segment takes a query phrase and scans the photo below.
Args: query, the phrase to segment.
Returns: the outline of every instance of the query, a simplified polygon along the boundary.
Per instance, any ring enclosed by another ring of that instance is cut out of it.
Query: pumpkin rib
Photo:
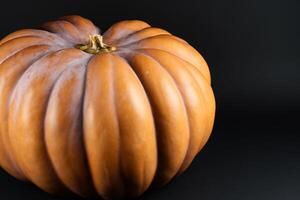
[[[80,28],[73,23],[67,20],[61,20],[64,22],[70,25],[76,29],[73,30],[78,30],[75,32],[77,32],[79,37],[74,37],[74,38],[79,40],[80,37],[80,41],[74,40],[78,43],[75,44],[80,43],[85,43],[89,40],[88,39],[87,35],[84,34],[80,29]]]
[[[186,44],[190,46],[187,42],[180,38],[174,35],[170,34],[157,34],[159,35],[155,35],[136,40],[127,44],[121,45],[120,44],[119,48],[130,48],[132,46],[140,44],[138,43],[147,42],[148,40],[155,39],[166,39],[161,37],[166,37],[168,39],[172,39],[179,42],[183,44]]]
[[[91,21],[78,15],[71,15],[67,16],[64,16],[59,19],[61,19],[67,21],[68,21],[78,28],[80,31],[85,32],[86,36],[95,34],[93,35],[99,34],[101,33],[100,29],[94,25]]]
[[[105,198],[112,196],[119,196],[124,193],[124,186],[120,175],[119,154],[119,126],[115,112],[113,94],[114,91],[112,83],[113,77],[111,55],[107,54],[97,54],[89,63],[87,68],[86,83],[86,88],[84,96],[84,110],[83,121],[85,134],[84,135],[84,140],[86,148],[89,165],[91,170],[92,178],[97,193]],[[105,163],[101,161],[105,159]]]
[[[153,50],[162,51],[167,53],[175,57],[176,58],[180,59],[180,60],[189,65],[193,68],[198,71],[207,83],[210,88],[211,86],[206,79],[203,74],[204,73],[200,71],[200,69],[185,59],[184,59],[179,56],[172,53],[172,52],[157,48],[141,48],[137,49],[134,49],[138,51],[149,50]]]
[[[171,53],[171,52],[159,49],[151,48],[147,48],[145,49],[135,49],[138,50],[142,50],[140,51],[148,50],[161,51],[166,53],[172,56],[176,59],[180,59],[181,62],[189,69],[191,69],[190,72],[193,76],[196,81],[199,82],[200,85],[200,87],[203,81],[204,85],[212,91],[212,88],[210,84],[209,84],[201,71],[195,66],[191,63],[174,54]],[[193,74],[195,73],[200,76],[201,80],[203,80],[200,84],[199,79],[199,77],[197,77]],[[211,100],[207,100],[208,102]],[[212,93],[214,92],[210,92]]]
[[[42,38],[38,37],[34,37],[28,36],[30,37],[23,37],[11,40],[7,42],[0,46],[0,60],[0,64],[4,62],[5,60],[19,52],[26,48],[33,46],[40,45],[44,45],[53,46],[49,44],[51,44],[51,41],[46,41]],[[1,54],[1,51],[2,52],[4,53]]]
[[[163,49],[155,48],[139,48],[134,50],[157,50],[166,52],[174,56],[175,57],[176,57],[187,63],[197,70],[199,71],[206,81],[207,82],[208,82],[204,75],[203,76],[203,72],[197,67],[193,64],[187,60],[183,58],[178,55],[176,55],[170,51],[167,51]]]
[[[154,136],[155,130],[150,104],[141,83],[135,73],[126,60],[121,57],[115,55],[113,60],[114,66],[115,105],[119,124],[120,136],[120,153],[122,174],[125,185],[126,192],[126,196],[130,198],[138,196],[148,188],[153,179],[156,166],[156,140]]]
[[[65,193],[65,191],[69,192],[71,191],[61,178],[55,168],[55,166],[53,162],[49,153],[49,151],[46,144],[45,127],[45,121],[49,104],[49,101],[52,94],[55,86],[62,76],[67,69],[73,65],[69,65],[62,70],[55,79],[50,89],[46,99],[44,112],[43,121],[43,126],[41,134],[43,139],[43,146],[45,150],[46,158],[47,161],[50,165],[50,169],[52,173],[55,177],[55,187],[57,187],[58,188],[53,190],[55,191],[48,191],[54,193],[61,192]]]
[[[117,71],[115,71],[120,69],[120,65],[117,66],[116,60],[120,58],[118,56],[114,56],[110,58],[111,66],[111,76],[110,74],[112,81],[112,105],[114,114],[116,117],[116,122],[118,131],[118,156],[119,168],[118,170],[120,174],[121,184],[122,186],[123,184],[123,192],[119,195],[121,196],[125,196],[132,197],[132,195],[136,195],[136,191],[132,194],[131,193],[131,189],[128,182],[124,180],[126,180],[126,174],[125,176],[126,169],[124,172],[124,160],[121,158],[127,154],[123,154],[124,146],[125,143],[122,141],[127,137],[123,137],[121,136],[125,133],[122,131],[121,122],[121,117],[118,100],[120,99],[117,97],[119,93],[117,87],[117,81],[119,81],[120,80],[116,77],[117,75]],[[125,105],[128,106],[128,104]],[[140,193],[139,191],[138,194]]]
[[[199,147],[203,140],[206,133],[206,128],[202,128],[202,131],[199,127],[192,126],[201,122],[198,120],[202,120],[202,124],[207,125],[207,117],[202,115],[198,113],[197,121],[195,122],[194,106],[189,100],[193,98],[187,92],[187,88],[192,88],[192,86],[180,86],[190,79],[194,84],[194,92],[199,99],[205,101],[202,91],[197,93],[199,86],[197,81],[191,76],[190,72],[185,69],[182,65],[182,61],[178,58],[172,61],[172,54],[169,54],[163,51],[154,50],[154,52],[148,51],[144,51],[142,52],[151,57],[159,63],[162,67],[168,71],[173,78],[183,98],[185,105],[189,121],[190,133],[190,138],[189,147],[183,163],[180,169],[178,174],[180,174],[187,168],[194,158],[198,152],[198,148],[195,147],[197,142]],[[202,105],[203,101],[197,104],[199,110],[201,106],[201,113],[207,113],[206,107]],[[184,72],[189,77],[185,80],[181,80],[183,79],[179,76],[183,76]],[[176,65],[181,67],[177,67],[181,72],[173,70]],[[164,65],[165,60],[170,60],[167,62],[175,61],[175,63],[165,63]],[[200,140],[196,137],[201,133],[201,138]],[[162,57],[164,53],[169,57]],[[168,65],[173,65],[169,68]],[[157,54],[159,51],[160,55]],[[201,117],[199,119],[199,114]],[[197,131],[201,130],[200,132]]]
[[[159,35],[157,36],[156,36],[144,39],[132,44],[123,46],[122,48],[127,48],[135,50],[136,49],[159,49],[170,52],[171,53],[189,62],[199,69],[210,84],[210,80],[211,81],[209,68],[206,62],[199,52],[198,52],[190,45],[186,43],[184,43],[174,38],[176,36],[164,35]]]
[[[65,40],[72,44],[77,44],[86,42],[87,38],[83,35],[82,34],[75,25],[68,21],[64,20],[55,20],[57,21],[52,21],[44,23],[41,27],[42,29],[50,32],[59,36]]]
[[[119,170],[120,176],[123,187],[123,195],[122,192],[120,196],[126,196],[131,197],[130,190],[131,189],[127,181],[126,180],[126,173],[125,175],[126,169],[124,172],[124,161],[121,156],[127,156],[123,154],[122,153],[124,149],[124,139],[125,139],[122,135],[125,133],[122,131],[121,122],[121,116],[119,109],[119,104],[118,102],[119,98],[117,98],[117,97],[119,93],[117,87],[117,82],[119,79],[115,76],[117,76],[117,72],[120,68],[120,67],[116,62],[119,57],[117,56],[112,56],[110,60],[111,62],[111,67],[112,87],[112,97],[113,95],[112,102],[114,115],[116,116],[116,121],[118,129],[118,146]]]
[[[212,115],[208,118],[210,118],[208,126],[209,126],[208,131],[208,135],[207,133],[202,144],[200,145],[199,150],[200,151],[204,146],[207,142],[212,132],[214,122],[216,105],[215,104],[215,100],[213,92],[211,85],[208,84],[206,80],[200,72],[193,66],[190,63],[186,62],[183,61],[186,66],[186,68],[198,83],[199,87],[203,93],[208,94],[204,96],[209,109],[208,114],[208,115]]]
[[[148,104],[150,105],[151,115],[153,120],[154,130],[155,131],[154,134],[156,135],[157,130],[156,129],[156,125],[154,121],[155,117],[154,119],[154,114],[152,110],[151,102],[149,96],[146,91],[146,89],[143,84],[141,80],[139,79],[138,75],[131,66],[127,59],[125,57],[121,56],[120,56],[128,65],[136,77],[137,79],[140,83],[141,87],[142,87],[144,92],[147,99]],[[152,183],[156,173],[157,173],[158,163],[159,162],[158,159],[158,152],[156,149],[156,167],[151,183],[150,181],[150,185],[146,186],[146,188],[150,188],[149,187]],[[156,148],[158,148],[158,146],[157,137],[154,137],[155,139]],[[145,173],[145,169],[146,169],[144,166],[144,175]],[[145,184],[145,181],[144,182]]]
[[[12,97],[16,87],[18,83],[26,71],[33,65],[37,62],[38,62],[42,59],[47,56],[49,52],[48,51],[45,55],[36,60],[31,64],[28,66],[27,67],[20,75],[17,79],[10,93],[11,93],[9,98],[8,103],[10,104],[11,100],[12,102]],[[16,160],[16,153],[11,145],[11,151],[14,157],[15,157],[14,162],[15,160],[16,164],[20,169],[25,178],[29,180],[28,174],[27,176],[26,173],[22,168],[19,162],[17,158]],[[10,132],[8,129],[8,139],[10,142],[11,144]],[[10,113],[8,109],[8,117],[7,117],[9,121],[9,115]],[[28,47],[26,48],[29,48],[34,47],[32,46]]]
[[[34,48],[40,46],[46,46],[50,48],[52,47],[46,44],[35,44],[37,45],[28,46],[23,48],[18,51],[15,52],[4,59],[3,60],[0,64],[0,68],[2,67],[1,65],[6,62],[6,61],[10,59],[19,53],[23,51],[28,49],[29,48],[33,47]]]
[[[44,50],[34,59],[29,61],[31,63],[27,64],[24,64],[22,68],[25,70],[19,69],[23,71],[19,72],[19,77],[16,77],[14,82],[11,84],[10,88],[7,88],[9,83],[2,83],[2,87],[0,82],[1,91],[7,91],[7,93],[4,97],[6,98],[4,100],[3,98],[4,93],[0,93],[0,98],[4,101],[0,101],[0,104],[6,102],[8,103],[10,100],[11,94],[19,78],[26,69],[28,67],[38,60],[46,54],[48,53],[47,48],[48,46],[36,45],[38,46],[34,46],[28,47],[20,51],[14,55],[4,61],[0,66],[0,71],[3,76],[5,75],[5,71],[2,70],[5,70],[14,71],[18,69],[15,65],[12,69],[9,65],[14,64],[14,60],[18,60],[20,56],[21,56],[24,61],[25,59],[23,55],[24,53],[25,55],[30,52],[30,50],[34,51],[34,49],[36,49],[38,53],[40,50]],[[5,139],[6,136],[7,138],[8,130],[3,130],[3,126],[1,131],[0,129],[0,134],[1,140],[8,140],[5,142],[6,146],[5,149],[6,153],[5,153],[9,158],[13,164],[17,168],[18,174],[14,173],[12,174],[17,178],[22,179],[26,179],[24,174],[16,162],[12,157],[15,157],[12,153],[11,147],[7,146],[10,142],[8,138]],[[0,117],[2,118],[2,122],[7,121],[8,115],[8,110],[6,111],[2,110],[4,111],[0,113]],[[7,79],[3,79],[7,82],[9,80]],[[2,115],[6,115],[6,117],[1,117]],[[12,76],[11,72],[7,72]],[[8,170],[9,172],[12,170]],[[35,54],[35,52],[32,53]],[[3,68],[6,67],[6,69]]]
[[[58,40],[59,40],[63,43],[67,42],[66,41],[58,35],[44,30],[32,29],[21,29],[23,30],[16,31],[10,34],[3,38],[0,42],[0,46],[5,43],[11,40],[16,39],[23,37],[42,37],[40,38],[54,37]],[[45,35],[46,33],[46,37]]]
[[[163,51],[175,57],[180,59],[186,68],[194,78],[197,82],[202,92],[203,93],[210,94],[208,95],[204,95],[207,105],[208,104],[212,103],[213,105],[208,107],[212,107],[208,113],[212,113],[213,114],[215,113],[215,100],[212,89],[211,85],[209,84],[199,69],[192,64],[169,52],[165,51]],[[214,114],[211,118],[210,121],[209,135],[212,131],[214,118]],[[208,137],[206,137],[206,138],[200,147],[200,149],[204,146],[208,139]],[[156,49],[152,49],[155,50],[162,51],[164,50]],[[207,91],[209,92],[204,92]],[[196,75],[197,73],[197,77]]]
[[[81,196],[85,197],[94,192],[92,187],[91,178],[87,164],[84,146],[82,143],[83,131],[78,122],[82,117],[82,98],[84,91],[84,87],[86,66],[91,57],[83,58],[82,63],[80,62],[68,67],[60,76],[54,86],[49,98],[48,106],[45,118],[45,137],[47,150],[57,174],[66,187],[71,191]],[[66,86],[73,87],[72,90],[68,93]],[[65,132],[68,128],[69,133]],[[73,81],[76,80],[75,83],[69,81]]]
[[[156,131],[156,126],[154,122],[154,116],[153,114],[151,105],[149,97],[147,93],[146,94],[146,90],[138,76],[133,69],[130,64],[125,57],[118,55],[125,63],[127,63],[129,69],[132,73],[133,77],[134,75],[139,84],[142,89],[142,93],[143,91],[145,98],[146,96],[146,101],[149,107],[151,115],[152,123],[154,131],[154,139],[156,155],[155,162],[155,168],[154,173],[155,175],[156,174],[158,162],[157,144]],[[152,179],[149,184],[146,182],[145,178],[146,171],[145,173],[146,167],[144,167],[144,172],[143,170],[144,178],[144,182],[143,180],[144,185],[143,188],[149,188],[149,187],[153,181],[154,178],[154,174],[153,176],[151,179]],[[145,163],[144,161],[144,166],[146,166]]]
[[[209,106],[210,108],[210,112],[209,110],[208,114],[211,113],[213,114],[209,121],[210,121],[209,125],[210,127],[208,130],[209,136],[212,131],[214,119],[215,107],[215,100],[212,89],[211,85],[209,84],[199,69],[189,62],[167,51],[162,50],[158,49],[145,49],[147,50],[151,50],[162,51],[175,57],[175,59],[177,58],[181,60],[182,64],[186,67],[186,69],[190,71],[190,73],[194,78],[197,82],[202,92],[203,93],[210,94],[208,95],[203,95],[205,99],[207,104],[213,103],[212,104],[214,105]],[[199,151],[200,151],[207,141],[209,137],[206,136],[203,143],[200,146]],[[198,76],[200,77],[196,77],[196,73]],[[209,92],[204,92],[207,91]]]
[[[187,140],[184,144],[180,143],[182,149],[173,149],[172,152],[177,151],[176,165],[173,163],[172,169],[166,168],[161,165],[165,163],[166,160],[162,160],[162,154],[166,154],[167,152],[163,153],[162,150],[168,147],[168,145],[162,145],[162,137],[166,137],[165,140],[171,136],[159,136],[159,132],[161,135],[160,129],[169,129],[172,127],[163,127],[167,124],[162,125],[161,123],[164,123],[161,118],[164,116],[157,117],[162,114],[158,112],[166,112],[166,107],[162,110],[155,110],[160,107],[154,103],[154,99],[155,93],[148,87],[146,82],[150,80],[143,79],[148,72],[144,70],[138,70],[136,66],[143,65],[134,62],[132,57],[128,58],[129,62],[133,69],[140,79],[144,86],[146,92],[148,96],[153,112],[155,123],[156,128],[157,126],[158,156],[158,165],[157,172],[155,176],[154,183],[161,186],[166,184],[168,182],[175,176],[179,169],[182,163],[186,153],[188,146],[189,130],[187,118],[186,114],[186,109],[181,95],[173,79],[164,68],[161,67],[155,60],[148,56],[140,52],[133,52],[134,55],[140,55],[143,57],[148,59],[148,62],[152,62],[151,70],[153,70],[155,65],[160,73],[166,73],[164,75],[160,74],[160,77],[165,77],[163,78],[171,82],[168,85],[173,85],[173,92],[177,91],[176,92],[176,96],[178,99],[178,103],[180,104],[180,111],[175,112],[182,112],[180,115],[183,124],[180,124],[178,121],[173,123],[172,129],[177,133],[184,134],[179,141],[183,141],[183,138]],[[176,114],[168,114],[169,116],[177,118],[176,120],[180,120],[176,117],[179,117],[178,113]],[[165,130],[168,131],[164,134],[169,134],[173,133],[169,130]],[[178,126],[184,126],[174,128],[175,123]],[[179,105],[178,104],[175,108],[179,109]],[[149,65],[144,63],[143,67]],[[174,98],[170,102],[174,103]],[[171,113],[176,111],[172,109]],[[167,162],[176,162],[170,160]],[[175,93],[171,94],[175,97]],[[179,143],[176,143],[177,147],[178,147]],[[149,77],[151,74],[149,71]],[[169,122],[170,118],[167,123],[172,123]],[[145,72],[146,74],[141,74]],[[167,84],[163,85],[167,86]]]
[[[22,106],[26,103],[26,94],[20,93],[21,89],[34,83],[29,80],[39,80],[34,77],[30,77],[30,75],[35,74],[42,71],[41,67],[48,67],[50,63],[42,63],[45,62],[54,61],[59,64],[61,69],[48,68],[48,70],[55,70],[53,71],[44,71],[44,77],[50,78],[48,83],[43,82],[49,85],[43,86],[48,88],[47,94],[49,95],[56,80],[68,66],[62,65],[61,61],[64,57],[70,59],[64,61],[70,65],[71,61],[70,54],[76,51],[82,53],[78,50],[70,49],[64,49],[49,54],[33,64],[27,69],[18,82],[13,92],[12,97],[13,101],[10,102],[9,121],[10,138],[14,137],[13,144],[12,142],[13,149],[22,149],[18,153],[17,159],[20,164],[21,168],[31,181],[46,191],[51,193],[55,193],[67,191],[61,182],[54,169],[48,154],[44,139],[44,113],[46,111],[48,100],[47,96],[40,100],[41,95],[38,91],[39,88],[35,88],[35,94],[40,95],[37,102],[27,100],[27,110],[31,106],[35,107],[35,111],[28,116],[22,118],[22,113],[26,115],[30,113],[21,110],[17,106],[16,101],[20,98],[24,100]],[[25,139],[22,133],[22,127],[24,132],[25,130],[24,125],[32,127],[32,137]],[[29,140],[31,144],[30,148],[26,147],[18,142],[26,142],[24,141]],[[29,122],[29,117],[39,117],[40,114],[40,123],[38,123],[34,120]],[[41,110],[36,110],[36,108],[39,108],[38,103],[42,104]],[[15,119],[18,122],[25,122],[22,120],[27,120],[25,124],[19,123],[15,123]],[[30,162],[36,162],[35,166],[30,165]],[[52,77],[45,76],[51,72]],[[43,87],[41,84],[35,84],[36,86]],[[55,63],[51,63],[53,66],[58,67]],[[37,77],[42,80],[41,74]],[[31,154],[33,150],[36,153]],[[33,95],[28,97],[33,98]],[[32,139],[38,137],[36,140]],[[56,73],[53,72],[57,69]],[[43,165],[43,167],[37,167]],[[32,114],[36,115],[31,116]]]
[[[185,44],[189,44],[182,39],[178,37],[171,34],[158,34],[156,35],[155,35],[139,39],[136,39],[135,41],[127,43],[121,45],[121,48],[128,47],[126,46],[134,45],[136,43],[141,42],[139,41],[150,39],[156,37],[161,37],[168,36],[175,40],[176,40]]]
[[[180,93],[181,97],[182,97],[182,94],[177,85],[176,81],[175,81],[173,76],[166,70],[172,79],[173,79],[174,83],[176,83],[176,87],[177,89]],[[154,61],[158,63],[161,67],[165,69],[161,63],[160,63],[155,59],[149,55],[147,54],[143,54],[150,57],[154,60],[152,61]],[[181,98],[184,104],[185,109],[185,113],[187,113],[186,104],[185,100],[184,99],[184,98]],[[189,130],[188,133],[189,131],[189,138],[191,134],[190,131],[190,123],[188,117],[187,118]],[[171,177],[170,181],[172,179]],[[184,158],[183,161],[184,163]],[[186,157],[185,155],[184,157]]]
[[[112,65],[111,63],[112,71],[111,69],[112,77],[112,94],[113,96],[112,101],[114,115],[116,116],[116,121],[118,129],[118,154],[119,169],[120,177],[122,182],[123,188],[123,194],[121,194],[121,196],[125,196],[127,195],[126,186],[124,183],[125,177],[123,170],[123,164],[121,156],[122,156],[121,152],[122,148],[122,138],[120,124],[120,119],[117,108],[116,101],[116,68],[115,70],[116,65],[114,61],[113,63],[111,60]]]
[[[123,38],[132,33],[136,32],[145,28],[150,27],[150,25],[143,21],[139,20],[126,20],[113,24],[105,33],[104,31],[103,37],[105,42],[110,45],[113,45],[115,41],[117,41]]]
[[[184,159],[182,164],[181,165],[182,167],[185,163],[186,158],[189,154],[190,149],[192,140],[192,134],[191,129],[192,131],[191,122],[190,117],[191,119],[191,117],[188,111],[188,105],[187,100],[189,100],[185,97],[184,90],[181,89],[179,85],[179,82],[175,76],[174,78],[174,74],[171,73],[170,70],[167,69],[165,65],[164,65],[154,57],[146,52],[141,52],[144,54],[150,57],[156,62],[163,68],[165,69],[172,78],[174,82],[175,83],[178,90],[179,91],[183,101],[184,102],[185,110],[187,117],[188,124],[189,128],[189,143],[188,147],[187,152]],[[180,172],[181,168],[181,166],[179,170]]]
[[[166,34],[167,35],[171,35],[171,34],[163,29],[158,28],[149,26],[151,27],[147,27],[138,31],[134,32],[130,34],[125,37],[121,38],[118,40],[114,42],[116,46],[122,46],[126,45],[130,43],[133,43],[139,40],[146,39],[144,38],[152,37],[158,35]],[[138,37],[139,36],[143,38],[136,38],[134,37]],[[157,33],[154,32],[156,31]]]

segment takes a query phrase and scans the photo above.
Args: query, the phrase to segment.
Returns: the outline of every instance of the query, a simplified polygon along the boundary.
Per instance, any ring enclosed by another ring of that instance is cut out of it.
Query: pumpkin
[[[163,186],[186,169],[207,141],[213,127],[215,108],[215,102],[211,84],[209,68],[201,55],[185,41],[160,28],[155,28],[142,21],[132,20],[118,22],[101,35],[100,30],[90,21],[79,16],[66,16],[55,21],[47,22],[38,29],[23,29],[10,34],[0,41],[0,166],[17,179],[31,182],[47,192],[55,194],[77,194],[84,197],[97,195],[107,199],[132,198],[138,197],[151,186],[158,187]]]

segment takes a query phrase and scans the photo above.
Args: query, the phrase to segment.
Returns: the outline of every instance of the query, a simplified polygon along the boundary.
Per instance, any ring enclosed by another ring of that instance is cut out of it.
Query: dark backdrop
[[[205,0],[142,1],[80,0],[17,1],[1,0],[0,33],[1,37],[17,29],[37,26],[44,21],[51,20],[63,15],[72,14],[78,14],[90,19],[104,31],[113,23],[123,19],[139,19],[147,21],[151,25],[164,28],[172,33],[185,39],[203,54],[210,66],[217,105],[216,123],[212,136],[206,146],[195,160],[187,172],[162,189],[148,192],[141,199],[145,200],[156,199],[162,200],[177,199],[229,200],[278,199],[300,199],[300,138],[299,134],[300,86],[300,30],[299,26],[300,14],[300,5],[298,0],[254,0],[250,1],[234,0]],[[20,182],[0,170],[0,199],[28,199],[32,200],[41,199],[64,199],[51,196],[41,191],[32,185]]]

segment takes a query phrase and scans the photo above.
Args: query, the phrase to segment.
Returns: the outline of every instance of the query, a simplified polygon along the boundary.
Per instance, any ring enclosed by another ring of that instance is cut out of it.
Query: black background
[[[217,105],[216,123],[213,133],[208,143],[185,173],[164,188],[148,192],[140,199],[145,200],[155,199],[159,200],[176,199],[231,200],[275,199],[286,200],[300,199],[300,133],[299,129],[300,93],[300,27],[300,5],[298,0],[255,0],[249,1],[235,0],[210,0],[136,1],[83,0],[37,1],[16,1],[2,0],[1,4],[0,21],[0,33],[1,37],[17,29],[37,26],[43,22],[68,14],[78,14],[90,19],[104,31],[113,23],[123,19],[139,19],[144,20],[154,26],[163,28],[184,39],[201,52],[210,66]],[[64,199],[46,194],[30,184],[19,182],[0,170],[0,199],[28,199],[32,200],[41,199]]]

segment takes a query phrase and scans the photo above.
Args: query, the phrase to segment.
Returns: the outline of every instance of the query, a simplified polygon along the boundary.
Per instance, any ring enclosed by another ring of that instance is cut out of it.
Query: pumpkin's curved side
[[[35,46],[27,47],[4,61],[0,66],[0,121],[0,142],[3,144],[0,146],[1,150],[0,151],[7,160],[6,162],[0,159],[2,166],[10,173],[17,178],[23,180],[27,180],[24,174],[20,168],[15,158],[8,135],[8,117],[9,103],[12,92],[19,79],[27,68],[35,62],[45,55],[50,51],[50,47],[46,45],[37,45]]]
[[[141,84],[127,63],[118,56],[109,54],[98,54],[88,65],[86,88],[84,103],[84,139],[93,181],[99,195],[106,198],[137,197],[147,189],[152,181],[156,168],[157,158],[154,124],[149,103]]]
[[[60,179],[59,179],[49,158],[44,139],[44,119],[46,112],[48,100],[50,94],[53,86],[56,82],[57,78],[69,67],[74,66],[84,55],[81,51],[74,49],[66,49],[49,54],[33,64],[24,73],[18,82],[12,93],[9,108],[8,123],[9,137],[19,165],[26,175],[28,179],[41,188],[51,193],[64,193],[65,189]]]

